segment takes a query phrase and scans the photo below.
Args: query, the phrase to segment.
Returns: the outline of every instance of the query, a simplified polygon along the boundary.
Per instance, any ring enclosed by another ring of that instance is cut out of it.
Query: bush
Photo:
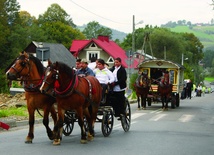
[[[9,93],[9,89],[8,82],[6,78],[6,76],[3,70],[0,70],[0,93]]]
[[[129,86],[132,91],[135,92],[135,90],[134,85],[136,80],[138,76],[138,73],[135,73],[131,75],[130,80],[130,86]]]

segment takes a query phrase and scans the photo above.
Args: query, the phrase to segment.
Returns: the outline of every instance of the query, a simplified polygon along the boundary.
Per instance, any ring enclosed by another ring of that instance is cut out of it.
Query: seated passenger
[[[108,87],[108,84],[110,84],[114,82],[115,81],[113,73],[103,65],[105,65],[105,63],[103,59],[98,59],[97,62],[97,67],[94,71],[95,77],[97,78],[101,85],[103,89],[102,90],[102,99],[101,103],[105,103],[105,96],[106,98],[105,94]]]
[[[86,59],[82,59],[81,62],[81,70],[80,68],[77,72],[77,75],[83,76],[92,75],[90,76],[95,76],[93,71],[88,67],[88,63]]]

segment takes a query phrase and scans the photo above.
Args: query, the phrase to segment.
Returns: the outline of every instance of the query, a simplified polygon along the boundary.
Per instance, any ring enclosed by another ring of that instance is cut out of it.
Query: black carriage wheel
[[[175,95],[172,95],[171,100],[171,108],[174,109],[176,104],[176,100]]]
[[[65,113],[63,127],[63,133],[65,136],[69,136],[72,132],[74,127],[75,115],[75,113],[67,111]]]
[[[131,111],[130,104],[127,98],[126,97],[125,103],[126,101],[125,105],[126,107],[125,112],[125,116],[121,116],[121,123],[123,128],[125,132],[129,131],[131,123]]]
[[[114,120],[113,110],[112,109],[108,109],[110,110],[107,110],[103,112],[103,116],[101,128],[102,132],[104,136],[104,137],[108,137],[111,133],[113,128]]]
[[[178,92],[176,95],[176,106],[179,107],[180,105],[180,98]]]
[[[151,106],[151,98],[149,98],[147,97],[148,106]]]

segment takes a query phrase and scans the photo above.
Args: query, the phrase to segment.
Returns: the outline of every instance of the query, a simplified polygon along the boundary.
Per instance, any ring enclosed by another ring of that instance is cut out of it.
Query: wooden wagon
[[[177,63],[168,60],[158,59],[154,59],[150,60],[146,60],[142,62],[138,65],[138,70],[140,75],[143,72],[148,74],[148,76],[152,81],[149,94],[147,99],[148,103],[148,106],[151,106],[152,101],[159,101],[158,90],[157,92],[158,86],[158,82],[161,80],[162,74],[164,71],[168,71],[170,76],[170,82],[173,86],[173,88],[171,96],[171,107],[174,108],[175,108],[175,106],[179,107],[180,103],[180,98],[182,90],[183,92],[184,70],[185,68],[181,65]]]

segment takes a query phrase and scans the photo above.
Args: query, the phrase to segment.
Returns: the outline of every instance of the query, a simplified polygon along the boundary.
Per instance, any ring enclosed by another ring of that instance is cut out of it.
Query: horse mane
[[[70,67],[64,63],[62,62],[58,62],[59,71],[63,71],[64,72],[70,77],[74,76],[73,75],[73,71],[75,71]]]
[[[35,64],[37,68],[38,72],[40,75],[41,76],[43,76],[44,72],[44,67],[40,60],[36,57],[31,54],[29,54],[29,60],[32,60]],[[21,55],[20,58],[23,56],[24,58],[24,55]]]

